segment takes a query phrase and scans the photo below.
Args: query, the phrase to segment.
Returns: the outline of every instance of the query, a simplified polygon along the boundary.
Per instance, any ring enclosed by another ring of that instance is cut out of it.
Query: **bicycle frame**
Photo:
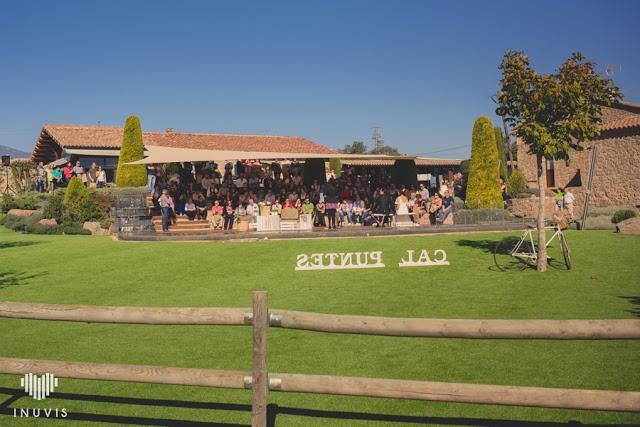
[[[524,258],[528,258],[536,260],[538,255],[536,246],[533,238],[533,234],[534,228],[526,230],[518,243],[511,252],[510,255],[516,257]],[[547,226],[544,230],[555,230],[555,232],[547,242],[546,240],[546,246],[549,246],[552,241],[562,233],[562,232],[559,226]],[[531,243],[532,253],[526,252],[518,252],[523,244],[527,240]]]

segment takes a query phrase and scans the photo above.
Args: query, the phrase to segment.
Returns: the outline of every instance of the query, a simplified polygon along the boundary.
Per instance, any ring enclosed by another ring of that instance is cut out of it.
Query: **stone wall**
[[[598,150],[593,180],[593,185],[590,201],[590,206],[631,206],[640,205],[640,131],[636,128],[602,134],[600,139],[584,145],[585,150],[571,153],[569,165],[562,161],[554,161],[554,167],[555,187],[561,187],[570,186],[576,198],[576,207],[581,209],[588,180],[592,146],[596,145]],[[526,178],[531,189],[537,187],[535,156],[526,153],[526,146],[518,139],[518,169],[522,171]],[[580,181],[579,185],[575,185],[578,177]]]
[[[537,218],[539,206],[539,198],[533,195],[532,197],[526,198],[511,199],[511,203],[509,207],[509,212],[515,216],[525,218]],[[545,217],[552,218],[554,211],[554,201],[553,196],[546,195],[545,200]]]

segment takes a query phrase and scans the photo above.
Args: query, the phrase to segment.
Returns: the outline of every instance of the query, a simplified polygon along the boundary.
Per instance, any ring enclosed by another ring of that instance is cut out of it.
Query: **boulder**
[[[635,218],[630,218],[620,222],[616,226],[616,231],[625,234],[631,234],[640,235],[640,217],[633,217]]]
[[[36,210],[13,209],[12,209],[10,209],[7,213],[7,215],[20,216],[29,216],[33,215],[36,211]]]
[[[111,230],[107,229],[103,229],[100,224],[99,222],[84,222],[83,225],[83,229],[89,230],[90,231],[92,235],[109,235]]]
[[[57,223],[56,219],[52,218],[50,219],[42,219],[37,222],[40,224],[45,225],[49,225],[54,226],[52,225],[57,225]]]

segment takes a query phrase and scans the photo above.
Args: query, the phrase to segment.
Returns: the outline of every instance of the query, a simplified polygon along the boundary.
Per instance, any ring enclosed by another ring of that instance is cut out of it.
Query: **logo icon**
[[[52,374],[46,373],[40,376],[28,373],[21,379],[21,385],[24,389],[25,393],[27,393],[36,400],[43,400],[50,395],[58,385],[58,379]]]

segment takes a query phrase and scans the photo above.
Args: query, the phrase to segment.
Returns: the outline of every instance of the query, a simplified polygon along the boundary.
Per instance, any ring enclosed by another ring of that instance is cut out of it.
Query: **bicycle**
[[[534,239],[534,233],[535,227],[531,226],[530,228],[524,231],[522,237],[508,236],[501,240],[495,247],[493,252],[495,265],[501,272],[515,270],[521,271],[528,267],[534,267],[537,263],[538,257],[538,253]],[[569,224],[563,219],[552,222],[545,226],[545,230],[555,230],[550,239],[546,243],[548,260],[555,259],[550,255],[554,247],[550,244],[556,239],[559,241],[563,259],[568,270],[572,270],[569,248],[563,230],[567,228]]]

